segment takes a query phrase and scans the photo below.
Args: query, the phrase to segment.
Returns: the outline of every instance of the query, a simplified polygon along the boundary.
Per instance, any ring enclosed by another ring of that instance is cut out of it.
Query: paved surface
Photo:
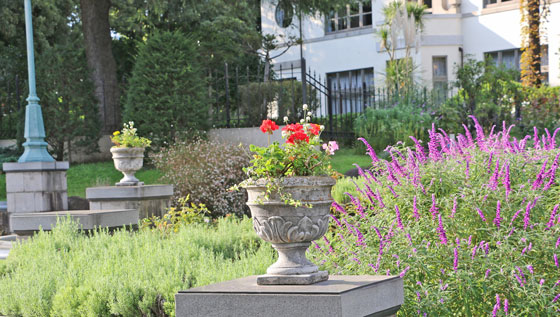
[[[12,244],[16,242],[14,241],[19,241],[24,240],[28,238],[27,236],[8,235],[6,236],[0,236],[0,260],[2,260],[6,259],[12,247]]]

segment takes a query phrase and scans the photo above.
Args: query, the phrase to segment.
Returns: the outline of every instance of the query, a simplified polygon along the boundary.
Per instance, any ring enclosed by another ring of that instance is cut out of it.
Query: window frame
[[[354,30],[363,28],[367,28],[372,27],[374,23],[373,18],[373,6],[371,1],[359,1],[359,10],[357,14],[352,14],[351,9],[351,5],[347,4],[345,7],[345,15],[341,17],[338,11],[333,11],[332,15],[330,14],[326,16],[325,30],[325,34],[329,34]],[[353,17],[359,17],[359,22],[357,27],[352,27],[351,22]],[[371,24],[364,25],[364,20],[367,15],[371,15]],[[339,29],[339,23],[340,19],[344,19],[346,27],[342,29]],[[370,11],[364,13],[364,3],[369,3]],[[329,31],[331,24],[332,22],[333,29]]]

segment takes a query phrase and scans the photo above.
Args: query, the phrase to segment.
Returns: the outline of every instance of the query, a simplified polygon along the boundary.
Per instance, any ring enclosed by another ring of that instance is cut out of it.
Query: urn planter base
[[[314,273],[309,274],[291,275],[280,275],[268,274],[257,276],[257,285],[309,285],[328,280],[329,275],[327,271],[319,271]]]

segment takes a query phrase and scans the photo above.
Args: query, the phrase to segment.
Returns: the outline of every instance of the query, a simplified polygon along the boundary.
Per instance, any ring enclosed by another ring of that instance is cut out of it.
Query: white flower
[[[284,122],[288,122],[289,120],[288,116],[285,116],[283,119]]]
[[[300,121],[301,124],[305,123],[305,121],[306,120],[302,119]]]
[[[312,116],[312,112],[310,110],[307,114],[308,116]]]
[[[306,121],[310,121],[311,119],[308,115],[306,118]]]
[[[307,104],[303,104],[303,110],[307,111],[308,109],[308,105]]]
[[[321,131],[323,131],[325,128],[325,126],[323,125],[320,126]]]

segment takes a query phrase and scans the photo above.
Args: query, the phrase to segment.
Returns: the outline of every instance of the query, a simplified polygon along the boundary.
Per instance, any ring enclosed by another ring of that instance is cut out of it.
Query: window
[[[518,0],[485,0],[483,1],[484,5],[484,8],[494,7],[499,6],[503,4],[506,4],[515,2]]]
[[[328,85],[331,92],[333,106],[333,114],[354,113],[362,112],[364,108],[373,104],[374,92],[374,72],[373,68],[360,69],[331,73],[327,74]]]
[[[497,66],[502,65],[509,69],[515,69],[520,70],[520,59],[521,53],[520,49],[509,49],[511,50],[506,50],[490,52],[485,53],[485,58],[491,58],[492,62]]]
[[[445,92],[447,90],[448,86],[447,56],[432,56],[432,66],[433,90]]]
[[[289,2],[283,1],[281,0],[276,7],[275,16],[276,23],[280,26],[284,28],[288,27],[292,22],[294,11],[293,13],[293,8]]]
[[[371,2],[356,2],[350,5],[346,5],[337,11],[333,11],[328,15],[327,22],[327,28],[326,32],[328,33],[345,30],[370,26],[372,25],[372,9]]]
[[[543,80],[543,82],[548,82],[549,80],[549,58],[548,45],[542,45],[541,48],[541,72]]]

